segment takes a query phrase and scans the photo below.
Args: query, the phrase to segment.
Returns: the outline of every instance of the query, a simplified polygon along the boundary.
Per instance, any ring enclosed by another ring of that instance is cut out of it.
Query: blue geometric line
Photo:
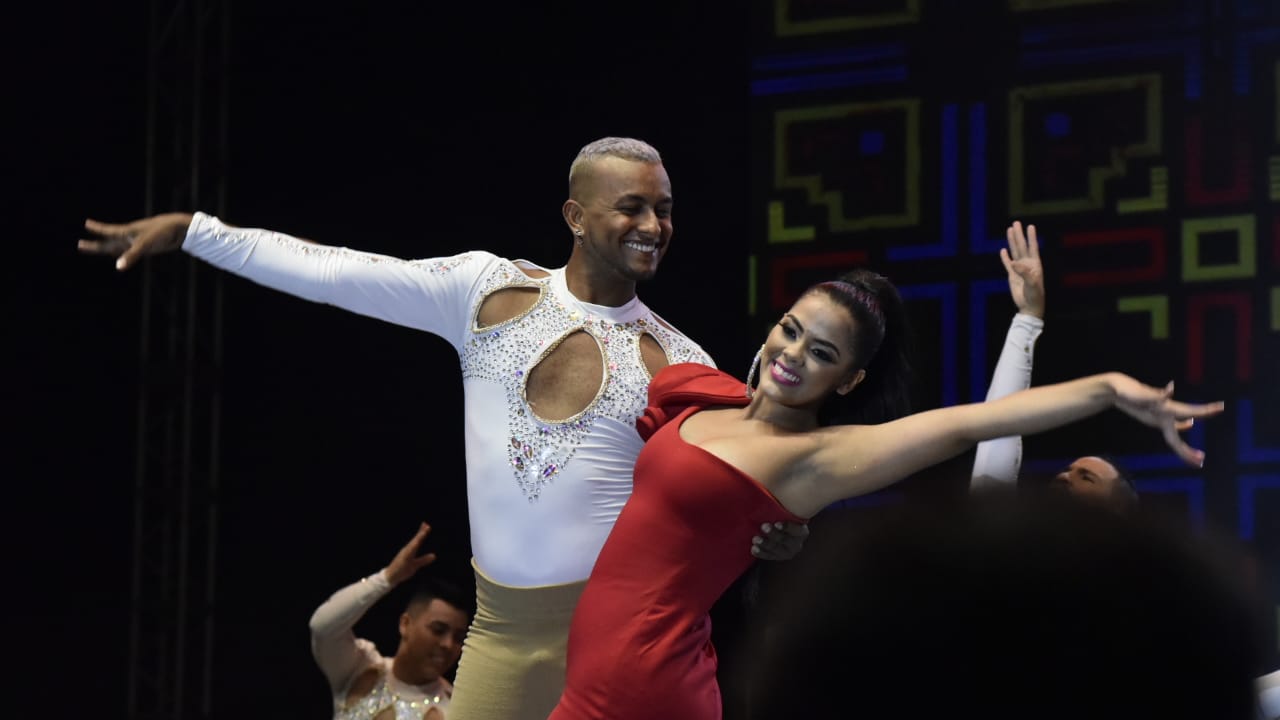
[[[987,366],[986,357],[987,334],[985,309],[988,297],[994,294],[1008,294],[1008,283],[1007,279],[973,281],[970,287],[970,335],[969,339],[970,369],[970,401],[978,401],[986,397],[990,371]]]
[[[1192,43],[1185,48],[1184,81],[1184,96],[1188,99],[1197,100],[1202,97],[1204,82],[1204,65],[1201,47],[1197,44]]]
[[[955,283],[930,284],[899,286],[900,295],[905,300],[939,300],[942,319],[941,337],[942,343],[942,406],[951,406],[957,404],[958,389],[957,350],[958,340],[957,287]]]
[[[1184,56],[1184,94],[1189,99],[1200,99],[1203,89],[1203,59],[1198,37],[1161,39],[1142,43],[1134,43],[1054,50],[1038,50],[1025,53],[1021,59],[1021,66],[1028,69],[1038,69],[1057,66],[1088,63],[1110,60],[1122,60],[1175,54]]]
[[[1266,28],[1242,31],[1238,34],[1234,61],[1233,86],[1237,95],[1246,96],[1251,93],[1251,57],[1254,46],[1280,40],[1280,28]]]
[[[1181,29],[1191,29],[1201,24],[1198,14],[1187,14],[1185,20],[1177,21],[1163,17],[1145,16],[1138,20],[1130,21],[1109,20],[1104,24],[1091,23],[1084,24],[1043,25],[1026,28],[1020,35],[1020,43],[1024,45],[1033,45],[1051,42],[1058,40],[1075,41],[1081,39],[1095,40],[1105,35],[1115,36],[1153,36],[1174,34]]]
[[[1065,113],[1059,112],[1053,112],[1046,115],[1044,119],[1044,128],[1047,136],[1054,139],[1068,137],[1071,133],[1071,117]]]
[[[1112,454],[1118,463],[1133,473],[1157,470],[1188,469],[1187,465],[1171,451],[1153,454],[1132,454],[1128,455]],[[1024,467],[1037,472],[1056,471],[1064,468],[1080,456],[1074,456],[1069,458],[1038,459],[1033,461],[1024,461]],[[1199,423],[1183,434],[1188,444],[1196,448],[1203,448],[1205,443],[1204,423]],[[1093,453],[1094,449],[1084,448],[1082,454]]]
[[[904,497],[900,491],[882,489],[868,494],[840,500],[827,506],[826,510],[856,507],[880,507],[894,505],[901,503]]]
[[[1246,540],[1253,540],[1256,533],[1254,493],[1261,488],[1280,489],[1280,475],[1243,475],[1238,478],[1238,532],[1241,539]]]
[[[1246,463],[1280,462],[1280,447],[1257,447],[1253,444],[1255,438],[1253,408],[1253,402],[1249,399],[1241,399],[1237,401],[1237,430],[1238,462]]]
[[[1143,478],[1135,480],[1134,484],[1140,496],[1146,494],[1165,494],[1182,493],[1186,494],[1188,501],[1188,510],[1192,527],[1198,530],[1202,530],[1204,526],[1205,514],[1205,499],[1204,482],[1201,478],[1187,477],[1172,477],[1168,478]]]
[[[941,229],[941,239],[938,243],[927,245],[912,245],[890,246],[887,251],[888,258],[893,261],[955,256],[957,251],[959,236],[959,127],[957,104],[943,105],[941,119]]]
[[[1163,38],[1142,42],[1028,51],[1022,55],[1024,66],[1033,68],[1060,65],[1075,64],[1102,60],[1129,59],[1172,54],[1181,54],[1189,48],[1190,40],[1186,38]]]
[[[907,80],[908,74],[905,64],[891,67],[835,73],[830,73],[752,81],[751,86],[751,94],[757,96],[771,95],[889,83]]]
[[[759,57],[752,61],[752,70],[757,71],[775,71],[850,64],[858,64],[875,61],[905,57],[905,46],[901,44],[885,44],[858,47],[826,50]]]
[[[1235,4],[1236,16],[1243,19],[1249,19],[1261,16],[1263,11],[1263,4],[1262,0],[1236,0]]]
[[[995,254],[1007,243],[1004,237],[988,238],[987,233],[987,188],[985,103],[976,103],[970,106],[969,119],[969,180],[968,184],[969,200],[969,244],[971,254]]]
[[[859,137],[859,151],[861,155],[868,156],[879,155],[883,153],[885,148],[885,134],[881,131],[869,130],[861,133]]]

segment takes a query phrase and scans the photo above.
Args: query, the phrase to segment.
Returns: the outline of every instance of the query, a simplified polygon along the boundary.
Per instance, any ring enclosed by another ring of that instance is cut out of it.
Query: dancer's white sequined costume
[[[519,267],[544,269],[477,250],[446,258],[409,261],[308,242],[266,230],[232,228],[205,214],[195,214],[182,249],[214,265],[274,289],[441,336],[458,351],[464,383],[467,478],[472,545],[478,570],[495,583],[516,591],[584,582],[619,512],[631,493],[633,466],[642,444],[633,424],[645,407],[650,376],[640,356],[640,339],[648,334],[664,349],[669,363],[693,362],[713,364],[704,351],[657,316],[637,298],[618,308],[582,303],[568,291],[563,268],[548,271],[548,277],[532,278]],[[524,396],[530,371],[566,337],[581,330],[591,335],[600,349],[604,378],[594,399],[577,415],[556,421],[535,416]],[[512,698],[510,707],[546,717],[560,689],[524,680],[532,671],[516,668],[516,677],[492,678],[495,671],[511,664],[496,657],[483,671],[472,671],[487,653],[472,637],[492,638],[497,649],[504,635],[521,632],[520,623],[489,623],[487,609],[480,607],[463,652],[451,714],[493,720],[523,716],[514,710],[470,713],[472,699],[511,692],[486,692],[486,686],[497,680],[503,688],[536,686],[549,700]],[[477,326],[482,301],[497,291],[517,287],[536,289],[539,300],[525,313],[492,327]],[[552,668],[563,668],[562,648],[549,648],[535,660]],[[558,638],[566,638],[569,608],[562,608],[564,627]],[[506,599],[507,606],[519,606],[519,599]]]
[[[453,686],[443,677],[424,685],[411,685],[396,678],[392,671],[393,658],[381,655],[371,641],[354,636],[353,627],[370,607],[390,591],[391,586],[381,571],[338,591],[316,610],[310,621],[313,657],[329,682],[334,702],[334,720],[422,720],[429,710],[435,709],[430,718],[445,720]],[[370,668],[377,668],[380,674],[371,692],[351,701],[348,697],[353,682]]]

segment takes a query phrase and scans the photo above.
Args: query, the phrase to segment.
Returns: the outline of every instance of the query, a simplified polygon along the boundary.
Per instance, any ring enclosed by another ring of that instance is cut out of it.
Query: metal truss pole
[[[212,667],[214,640],[221,394],[223,285],[221,275],[182,255],[143,262],[136,430],[127,715],[131,720],[213,718]],[[227,195],[229,42],[230,28],[228,0],[151,0],[149,17],[147,72],[145,214],[203,207],[224,215]]]

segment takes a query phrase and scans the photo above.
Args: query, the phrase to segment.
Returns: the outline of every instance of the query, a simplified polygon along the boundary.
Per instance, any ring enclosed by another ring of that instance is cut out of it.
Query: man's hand
[[[1001,259],[1008,274],[1008,279],[1011,295],[1019,312],[1043,319],[1045,304],[1044,279],[1035,226],[1028,225],[1024,236],[1022,224],[1016,220],[1006,231],[1008,247],[1001,249]]]
[[[77,246],[80,251],[89,254],[109,255],[117,258],[116,268],[123,271],[135,265],[143,256],[173,251],[180,249],[193,215],[185,213],[167,213],[123,224],[105,223],[90,219],[85,220],[85,229],[96,235],[97,239],[80,239]]]
[[[792,559],[799,553],[809,533],[807,524],[787,522],[776,522],[762,525],[761,534],[753,537],[751,552],[753,556],[766,560],[779,561]]]
[[[395,556],[385,569],[384,573],[387,580],[393,586],[411,578],[419,569],[428,565],[435,561],[436,556],[433,552],[421,556],[417,555],[422,542],[430,531],[430,527],[425,523],[421,523],[419,529],[411,539]]]

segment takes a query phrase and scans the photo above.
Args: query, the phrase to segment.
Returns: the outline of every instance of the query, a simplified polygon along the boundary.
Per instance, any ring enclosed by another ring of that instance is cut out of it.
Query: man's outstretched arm
[[[81,252],[116,257],[118,269],[128,270],[144,257],[180,249],[213,265],[261,284],[305,299],[330,304],[357,313],[440,335],[456,346],[464,340],[471,307],[482,273],[498,259],[485,252],[466,253],[448,258],[408,261],[388,256],[323,245],[268,230],[232,227],[205,213],[168,213],[120,225],[88,220],[84,226],[96,237],[78,242]]]

